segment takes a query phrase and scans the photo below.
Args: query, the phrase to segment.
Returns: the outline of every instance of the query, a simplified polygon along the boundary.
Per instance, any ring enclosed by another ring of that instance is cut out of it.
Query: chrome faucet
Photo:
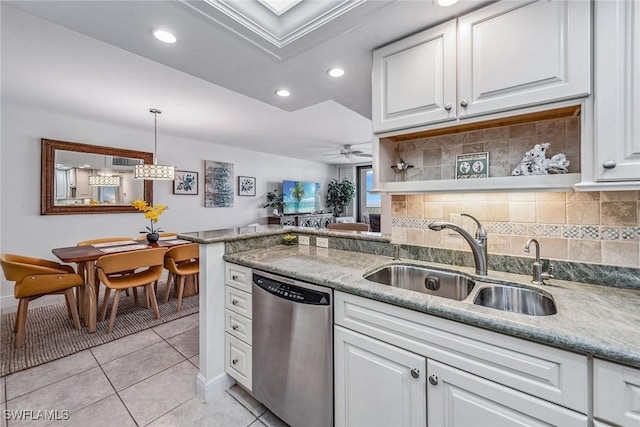
[[[535,245],[535,261],[533,264],[532,279],[532,283],[536,285],[541,285],[545,284],[543,280],[554,278],[553,273],[554,267],[553,263],[549,265],[549,272],[543,272],[543,265],[540,259],[540,247],[539,242],[535,239],[529,239],[525,246],[524,252],[529,253],[530,251],[530,246],[533,242]]]
[[[462,212],[461,216],[465,216],[470,218],[475,221],[477,225],[477,229],[475,237],[471,236],[467,231],[455,224],[448,222],[435,222],[428,225],[429,229],[436,231],[441,231],[446,228],[450,229],[460,234],[467,242],[471,248],[475,262],[476,274],[481,275],[487,275],[488,264],[487,259],[487,235],[485,229],[477,219],[470,215]]]

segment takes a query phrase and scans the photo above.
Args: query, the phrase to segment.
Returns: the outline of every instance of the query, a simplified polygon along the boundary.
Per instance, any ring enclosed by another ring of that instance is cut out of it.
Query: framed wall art
[[[238,196],[256,196],[256,177],[238,176]]]
[[[198,181],[198,172],[176,170],[175,175],[175,179],[173,183],[173,194],[180,195],[197,195],[199,182]]]
[[[234,165],[230,163],[214,161],[205,161],[205,207],[234,207],[234,193],[233,189],[234,185],[233,179],[234,175]]]
[[[473,153],[458,155],[456,157],[456,164],[455,179],[461,179],[486,178],[489,176],[489,152],[481,152],[479,153]]]

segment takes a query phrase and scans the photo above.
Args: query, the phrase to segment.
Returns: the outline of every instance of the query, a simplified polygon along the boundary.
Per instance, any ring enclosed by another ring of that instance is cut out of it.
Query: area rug
[[[16,313],[1,315],[0,334],[0,377],[64,357],[173,320],[199,312],[199,296],[195,295],[183,298],[181,310],[176,312],[177,299],[171,298],[167,304],[158,304],[160,319],[155,319],[152,310],[135,304],[132,298],[122,295],[120,301],[114,328],[111,334],[107,334],[108,321],[111,308],[109,304],[106,321],[97,321],[97,331],[91,335],[84,326],[79,330],[74,330],[65,302],[28,310],[25,343],[21,349],[14,348],[15,335],[13,331]],[[102,307],[102,296],[97,307]]]

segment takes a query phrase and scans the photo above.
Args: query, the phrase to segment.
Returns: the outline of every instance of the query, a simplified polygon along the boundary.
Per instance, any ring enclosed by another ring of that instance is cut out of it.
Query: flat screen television
[[[295,181],[283,180],[283,190],[284,202],[286,203],[283,214],[313,213],[316,212],[320,209],[320,184],[313,182]]]

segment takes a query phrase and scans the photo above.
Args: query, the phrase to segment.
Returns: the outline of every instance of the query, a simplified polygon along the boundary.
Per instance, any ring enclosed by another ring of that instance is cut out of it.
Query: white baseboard
[[[215,397],[221,394],[235,384],[235,380],[228,374],[224,373],[207,382],[205,378],[202,374],[198,374],[197,379],[197,388],[196,392],[198,397],[204,402],[208,402]]]

